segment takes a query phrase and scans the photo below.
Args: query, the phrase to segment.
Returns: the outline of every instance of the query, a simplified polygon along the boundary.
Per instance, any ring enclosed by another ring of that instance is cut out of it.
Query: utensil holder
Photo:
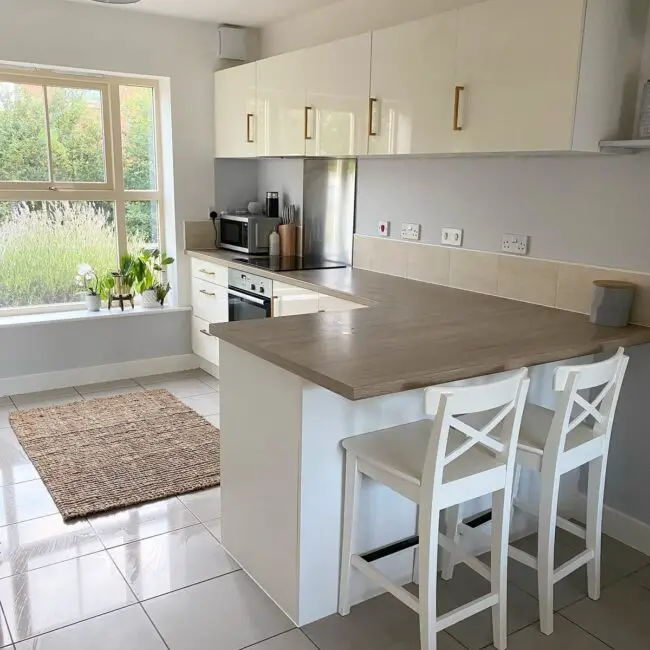
[[[280,253],[282,257],[294,257],[296,254],[296,229],[295,224],[285,224],[278,227],[278,232],[280,236]]]
[[[283,257],[295,257],[296,253],[296,226],[292,223],[288,223],[278,227],[278,232],[280,235],[280,255]]]

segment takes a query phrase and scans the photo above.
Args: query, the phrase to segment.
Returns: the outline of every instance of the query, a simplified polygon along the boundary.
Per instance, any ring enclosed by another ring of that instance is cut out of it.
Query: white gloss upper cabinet
[[[450,11],[424,19],[373,32],[372,40],[371,89],[372,120],[369,141],[369,154],[403,154],[446,153],[452,151],[453,141],[452,125],[456,76],[456,46],[458,34],[458,12]]]
[[[215,75],[215,157],[253,157],[257,155],[256,134],[256,63],[251,63],[219,71]]]
[[[585,10],[585,0],[490,0],[458,10],[458,45],[456,59],[456,73],[459,104],[458,122],[452,152],[561,151],[571,150],[580,67]]]
[[[257,62],[257,130],[256,135],[258,156],[305,156],[305,134],[304,129],[306,100],[305,96],[307,56],[305,51],[296,51],[266,59]]]
[[[307,49],[304,53],[306,60],[306,101],[305,124],[306,156],[345,156],[364,155],[368,153],[368,135],[371,35],[368,33]]]

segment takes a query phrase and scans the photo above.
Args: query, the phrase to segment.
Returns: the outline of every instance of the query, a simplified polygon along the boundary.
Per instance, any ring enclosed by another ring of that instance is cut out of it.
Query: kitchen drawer
[[[210,323],[215,323],[228,322],[229,318],[228,311],[228,293],[226,288],[199,278],[192,277],[192,295],[191,302],[194,315]]]
[[[209,322],[193,315],[192,322],[192,349],[195,354],[215,365],[219,365],[219,339],[209,334]]]
[[[345,311],[364,308],[366,306],[346,300],[324,294],[319,294],[319,311]]]
[[[312,313],[318,312],[318,293],[310,290],[280,282],[274,281],[273,286],[273,317],[279,317]]]
[[[191,258],[192,277],[201,279],[214,284],[227,288],[228,284],[228,267],[220,265],[215,263],[203,261],[196,258]]]

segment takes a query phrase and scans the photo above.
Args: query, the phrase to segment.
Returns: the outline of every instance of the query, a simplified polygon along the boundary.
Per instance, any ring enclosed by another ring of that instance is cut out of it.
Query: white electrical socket
[[[420,237],[421,225],[419,224],[407,223],[401,223],[401,239],[408,240],[419,241]]]
[[[390,222],[388,221],[379,221],[378,224],[378,229],[377,231],[379,236],[386,237],[390,236]]]
[[[524,256],[528,255],[529,245],[529,236],[525,235],[509,234],[504,234],[502,237],[502,252]]]
[[[462,246],[463,236],[463,229],[447,228],[442,228],[441,235],[441,244],[445,245],[458,247]]]

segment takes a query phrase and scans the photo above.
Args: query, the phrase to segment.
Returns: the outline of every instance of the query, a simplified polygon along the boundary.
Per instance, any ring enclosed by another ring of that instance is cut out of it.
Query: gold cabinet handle
[[[465,86],[461,85],[457,85],[455,88],[454,101],[453,129],[455,131],[462,131],[463,129],[459,122],[460,114],[460,109],[461,93],[465,90]]]
[[[203,329],[201,329],[200,332],[201,333],[207,336],[212,336],[207,330]]]
[[[212,272],[202,268],[203,269],[199,269],[199,272],[209,276],[214,276],[216,272]]]
[[[373,127],[373,121],[374,107],[378,100],[374,97],[369,97],[369,106],[368,110],[369,114],[368,123],[368,136],[376,136],[378,135],[377,131]]]
[[[199,292],[200,293],[204,295],[212,297],[216,296],[216,293],[212,292],[209,292],[203,289],[200,289]]]
[[[250,113],[246,113],[246,143],[254,143],[254,138],[252,134],[251,121],[254,117],[254,114]]]
[[[311,106],[305,106],[304,113],[304,140],[311,140],[314,138],[309,135],[309,119],[310,113],[314,108]]]

